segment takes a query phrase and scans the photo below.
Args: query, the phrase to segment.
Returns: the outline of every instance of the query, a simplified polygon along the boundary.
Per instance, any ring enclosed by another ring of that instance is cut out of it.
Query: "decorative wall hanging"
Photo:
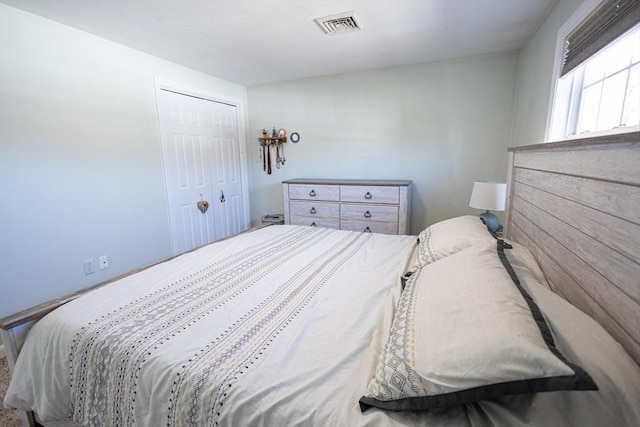
[[[203,199],[203,195],[204,194],[200,193],[201,199],[201,201],[197,202],[197,208],[204,214],[208,209],[209,205],[208,201],[207,201]]]
[[[287,141],[287,132],[283,127],[278,130],[274,126],[270,133],[266,129],[262,129],[262,137],[258,138],[260,148],[259,152],[263,165],[263,169],[267,174],[271,174],[273,165],[278,169],[285,164],[284,145]]]

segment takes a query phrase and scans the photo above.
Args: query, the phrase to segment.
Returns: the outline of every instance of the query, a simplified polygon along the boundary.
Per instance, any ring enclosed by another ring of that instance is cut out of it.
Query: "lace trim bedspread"
[[[172,346],[176,336],[189,333],[193,326],[216,315],[232,300],[242,298],[274,271],[273,265],[298,265],[278,280],[278,286],[261,300],[246,306],[244,312],[238,312],[235,319],[225,319],[229,326],[194,351],[173,348],[174,355],[181,354],[182,363],[176,366],[166,404],[168,426],[216,426],[223,410],[228,389],[267,352],[274,340],[309,303],[336,271],[366,243],[371,234],[348,233],[335,240],[335,230],[296,228],[271,241],[258,243],[229,255],[150,294],[123,305],[83,326],[75,336],[69,357],[73,412],[69,417],[84,425],[107,425],[130,426],[135,424],[136,402],[143,371],[159,348]],[[295,263],[296,259],[304,256],[306,263]],[[321,251],[313,250],[311,258],[307,252],[323,246]],[[327,244],[328,237],[334,238]]]

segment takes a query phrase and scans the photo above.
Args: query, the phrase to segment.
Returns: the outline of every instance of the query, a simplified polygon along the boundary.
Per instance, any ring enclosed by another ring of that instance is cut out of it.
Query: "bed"
[[[335,425],[339,426],[636,425],[640,422],[639,309],[640,210],[620,206],[640,207],[640,134],[510,149],[509,196],[504,237],[492,235],[476,216],[461,216],[434,224],[415,236],[398,236],[286,225],[269,226],[204,247],[82,293],[4,319],[0,322],[13,376],[4,405],[23,410],[25,426],[36,420],[44,425],[251,426]]]

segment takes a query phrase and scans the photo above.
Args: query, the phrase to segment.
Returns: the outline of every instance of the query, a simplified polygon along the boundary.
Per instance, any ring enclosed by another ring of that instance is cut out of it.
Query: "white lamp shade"
[[[494,183],[477,181],[474,184],[470,201],[469,206],[473,208],[486,210],[501,211],[505,211],[506,195],[506,183]]]

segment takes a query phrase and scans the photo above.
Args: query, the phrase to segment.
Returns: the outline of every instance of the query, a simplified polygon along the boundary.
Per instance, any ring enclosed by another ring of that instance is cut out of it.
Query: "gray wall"
[[[582,4],[584,0],[559,0],[549,14],[534,36],[520,54],[519,72],[516,109],[512,145],[516,146],[533,144],[545,142],[549,105],[552,99],[552,86],[556,78],[553,73],[557,35],[560,28]]]
[[[252,217],[256,221],[262,214],[283,212],[281,180],[298,177],[321,178],[408,179],[414,181],[412,207],[412,233],[417,234],[429,224],[456,215],[479,212],[468,207],[473,181],[482,179],[502,181],[506,179],[506,150],[510,143],[517,76],[518,55],[513,53],[408,67],[258,86],[248,88],[249,122],[249,151],[253,190],[251,195]],[[297,144],[287,143],[285,148],[286,160],[285,168],[266,174],[259,159],[258,141],[250,135],[258,137],[262,128],[274,127],[300,132],[301,139]]]
[[[88,34],[0,4],[0,316],[43,302],[170,256],[172,252],[155,97],[154,77],[246,101],[246,88],[159,59]],[[109,254],[111,267],[84,277],[82,260]]]
[[[417,233],[427,225],[453,215],[478,212],[467,207],[472,184],[475,179],[505,180],[507,146],[538,142],[544,136],[556,31],[582,1],[561,0],[522,54],[509,54],[246,88],[141,53],[73,29],[0,4],[0,317],[171,255],[171,247],[153,83],[154,77],[198,89],[249,102],[250,122],[246,130],[249,157],[252,212],[254,223],[266,212],[282,212],[281,180],[298,177],[414,179],[412,232]],[[301,133],[300,144],[287,143],[285,168],[266,176],[258,159],[257,137],[261,128],[276,126]],[[112,268],[84,277],[81,260],[109,254]]]

